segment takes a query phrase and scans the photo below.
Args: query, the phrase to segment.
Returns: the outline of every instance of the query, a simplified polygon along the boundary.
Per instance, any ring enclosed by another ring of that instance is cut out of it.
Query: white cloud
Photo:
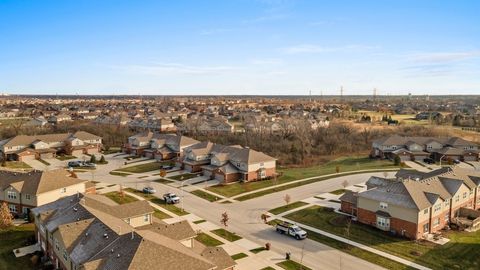
[[[416,62],[429,63],[438,63],[453,62],[460,61],[480,57],[480,51],[468,51],[464,52],[445,52],[429,53],[425,53],[415,54],[410,56],[411,59]]]

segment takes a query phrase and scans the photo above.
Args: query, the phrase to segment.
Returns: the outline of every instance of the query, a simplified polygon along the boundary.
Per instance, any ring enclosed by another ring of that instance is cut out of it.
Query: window
[[[438,204],[434,206],[434,212],[437,212],[441,210],[441,204]]]
[[[382,227],[384,228],[389,227],[390,223],[389,225],[389,219],[384,217],[378,216],[377,217],[377,226]]]
[[[467,198],[467,192],[464,192],[463,195],[463,199]]]
[[[55,248],[58,252],[60,250],[59,245],[58,239],[55,239],[54,243],[55,241]]]
[[[42,225],[40,225],[40,229],[42,233],[45,233],[45,227]]]
[[[474,191],[473,189],[471,190],[470,191],[470,196],[473,195]]]
[[[130,224],[130,218],[127,218],[126,223],[129,224]]]
[[[429,209],[428,208],[424,210],[424,214],[428,214],[429,213]]]
[[[440,224],[440,218],[436,218],[433,222],[433,226],[436,227]]]
[[[30,200],[31,199],[31,195],[29,194],[25,194],[25,198],[26,200]]]
[[[380,209],[387,209],[388,208],[388,204],[383,202],[380,202]]]
[[[17,211],[16,205],[10,204],[9,203],[9,208],[10,212],[16,213]]]
[[[62,188],[61,191],[61,193],[66,193],[66,188]]]
[[[449,207],[450,203],[450,200],[449,199],[445,201],[445,207]]]
[[[16,199],[17,197],[17,193],[14,191],[7,191],[7,198],[12,199]]]
[[[455,198],[455,202],[459,202],[459,196],[458,194]]]
[[[149,221],[149,215],[147,214],[148,215],[144,215],[144,221],[147,222]]]
[[[64,250],[63,253],[63,257],[65,261],[68,261],[68,254],[66,250]]]

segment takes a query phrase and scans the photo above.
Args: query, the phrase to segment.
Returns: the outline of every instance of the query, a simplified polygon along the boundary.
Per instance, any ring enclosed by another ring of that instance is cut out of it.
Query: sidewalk
[[[248,192],[243,193],[227,198],[232,201],[233,201],[237,198],[247,195],[267,190],[273,189],[284,186],[296,183],[300,183],[306,181],[319,178],[325,178],[335,176],[339,176],[337,177],[353,174],[363,173],[374,172],[393,171],[397,171],[400,169],[398,168],[394,168],[390,169],[386,169],[380,170],[375,169],[361,170],[352,171],[337,173],[323,175],[310,177],[292,181],[273,186],[268,187],[250,191]]]

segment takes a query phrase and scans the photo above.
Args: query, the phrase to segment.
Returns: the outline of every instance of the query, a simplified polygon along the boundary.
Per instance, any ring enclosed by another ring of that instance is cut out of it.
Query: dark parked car
[[[423,161],[428,164],[434,164],[435,163],[433,159],[429,158],[425,158]]]
[[[456,159],[454,159],[453,162],[455,164],[459,164],[462,162],[460,160]]]
[[[163,165],[162,168],[164,170],[170,170],[174,168],[174,166],[172,165]]]

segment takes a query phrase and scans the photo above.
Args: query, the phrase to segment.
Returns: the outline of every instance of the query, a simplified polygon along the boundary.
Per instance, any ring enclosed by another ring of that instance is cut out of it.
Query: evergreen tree
[[[106,163],[104,155],[102,155],[99,161],[99,163],[104,164],[102,163]]]
[[[90,162],[91,163],[96,163],[97,161],[96,160],[96,156],[95,155],[91,155]]]

